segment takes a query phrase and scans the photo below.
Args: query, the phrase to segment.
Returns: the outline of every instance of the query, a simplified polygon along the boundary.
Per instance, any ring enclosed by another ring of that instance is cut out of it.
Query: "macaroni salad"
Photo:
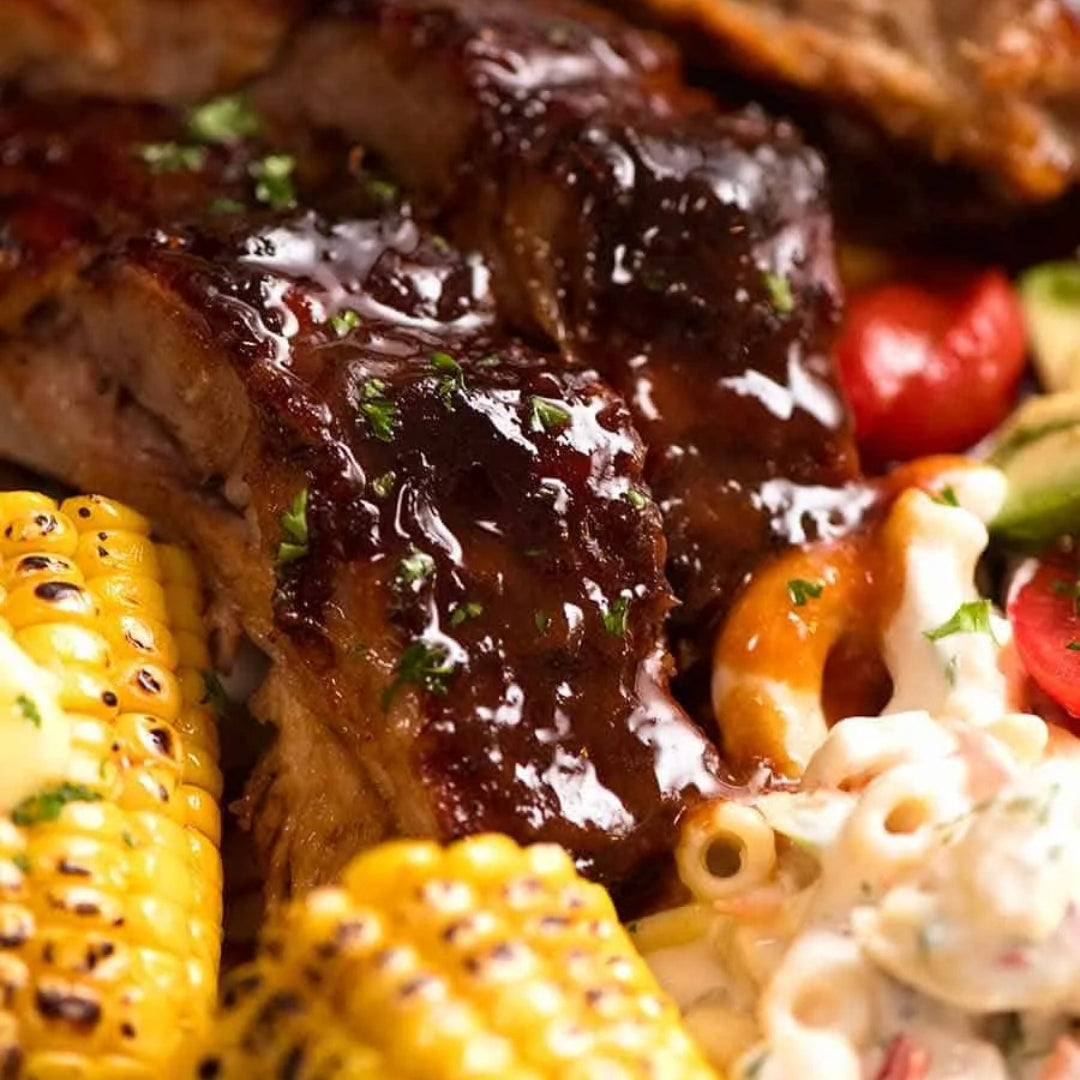
[[[1036,716],[1010,711],[1008,681],[1002,673],[1009,628],[974,592],[971,574],[995,500],[986,497],[993,471],[979,470],[974,497],[942,503],[916,491],[898,511],[909,516],[908,569],[903,594],[886,637],[886,658],[896,689],[883,716],[846,718],[833,726],[810,758],[799,786],[707,805],[686,826],[678,855],[681,874],[697,903],[643,921],[633,928],[642,951],[714,1061],[730,1080],[1007,1080],[1052,1080],[1080,1076],[1080,1051],[1069,1036],[1080,1010],[1080,756],[1071,737],[1052,731]]]

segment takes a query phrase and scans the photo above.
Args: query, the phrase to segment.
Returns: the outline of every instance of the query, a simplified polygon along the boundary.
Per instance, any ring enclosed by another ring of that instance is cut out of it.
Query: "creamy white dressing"
[[[748,832],[741,851],[776,850],[768,875],[737,873],[741,887],[717,890],[705,931],[701,904],[685,909],[684,933],[679,931],[680,913],[665,913],[660,935],[648,923],[637,931],[640,947],[716,1065],[732,1080],[1040,1080],[1060,1038],[1080,1015],[1080,755],[1051,740],[1040,718],[1015,712],[1002,662],[1010,628],[996,611],[980,626],[928,638],[963,606],[980,602],[972,580],[990,520],[1005,494],[1000,473],[983,468],[960,470],[945,480],[960,506],[951,505],[908,491],[902,598],[886,631],[885,656],[896,690],[883,716],[841,720],[812,748],[799,791],[766,793],[746,799],[775,838],[766,846]],[[722,819],[761,830],[745,812]]]

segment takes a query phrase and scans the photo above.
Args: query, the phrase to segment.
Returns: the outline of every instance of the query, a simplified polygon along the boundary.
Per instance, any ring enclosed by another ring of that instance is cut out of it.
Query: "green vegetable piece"
[[[349,309],[332,316],[329,321],[332,328],[338,338],[344,338],[350,331],[358,326],[360,322],[360,316],[356,311]]]
[[[155,174],[201,171],[207,159],[206,147],[183,145],[173,142],[145,143],[137,149],[138,156],[150,169]]]
[[[255,195],[258,200],[274,210],[292,209],[296,204],[296,195],[292,179],[296,165],[295,158],[289,154],[280,153],[268,155],[250,166],[249,173],[256,182]]]
[[[931,641],[935,642],[956,634],[969,633],[985,634],[993,638],[994,634],[991,620],[992,604],[988,598],[963,603],[951,617],[938,627],[924,632],[924,637]]]
[[[445,352],[435,352],[431,358],[431,364],[434,370],[440,374],[438,394],[443,404],[448,410],[453,408],[453,396],[457,393],[465,391],[465,382],[464,373],[458,362]]]
[[[563,428],[570,423],[571,413],[564,406],[533,395],[529,400],[529,413],[528,422],[529,430],[536,432],[555,432]]]
[[[1036,369],[1045,388],[1050,392],[1080,391],[1080,260],[1042,264],[1028,270],[1019,278],[1018,287],[1034,355]]]
[[[602,612],[602,619],[605,630],[609,635],[620,638],[625,636],[628,626],[628,617],[630,606],[630,597],[622,595],[612,600],[606,612]]]
[[[407,647],[395,667],[395,678],[384,691],[381,700],[381,705],[384,712],[388,711],[397,692],[405,685],[414,685],[429,693],[443,696],[448,692],[447,681],[457,670],[457,665],[450,656],[449,650],[446,646],[417,641]]]
[[[396,577],[399,581],[409,586],[421,583],[425,581],[434,574],[436,567],[435,561],[429,554],[414,548],[399,561]]]
[[[763,282],[768,292],[774,309],[781,314],[788,314],[794,310],[795,301],[790,283],[786,277],[771,271],[765,271],[763,275]]]
[[[257,114],[242,95],[228,95],[214,98],[194,108],[188,117],[188,134],[196,140],[212,143],[229,143],[258,133],[261,128],[261,122]]]
[[[277,555],[277,566],[285,566],[306,557],[309,553],[309,531],[307,517],[309,490],[305,487],[297,493],[289,507],[282,515],[280,521],[282,538]]]
[[[824,583],[808,581],[804,579],[792,579],[787,582],[787,591],[792,603],[798,607],[806,606],[809,599],[817,599],[821,597],[824,587]]]
[[[15,700],[15,704],[25,719],[31,723],[37,728],[41,729],[43,721],[41,714],[35,702],[25,694],[19,694]]]
[[[374,437],[384,442],[392,442],[396,434],[399,419],[397,407],[386,397],[387,385],[384,380],[377,378],[364,380],[359,390],[357,406],[360,412],[365,417],[369,429]]]
[[[456,604],[451,611],[450,620],[451,627],[457,627],[469,620],[477,618],[483,613],[483,606],[477,602],[470,601],[460,604]]]
[[[103,798],[100,794],[82,785],[65,782],[51,788],[46,789],[22,801],[13,809],[12,820],[16,825],[25,826],[56,821],[59,817],[64,806],[72,802],[98,802]]]

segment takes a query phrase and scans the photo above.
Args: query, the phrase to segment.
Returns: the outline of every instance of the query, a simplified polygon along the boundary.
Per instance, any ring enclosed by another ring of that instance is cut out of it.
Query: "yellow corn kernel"
[[[0,622],[29,657],[58,680],[50,685],[70,731],[70,751],[65,772],[0,820],[0,1056],[8,1046],[22,1058],[22,1074],[34,1080],[149,1080],[173,1076],[182,1051],[204,1032],[210,1020],[221,936],[220,793],[215,716],[199,699],[187,704],[181,657],[209,668],[200,581],[189,556],[174,547],[161,556],[145,518],[110,500],[94,496],[66,500],[62,507],[34,493],[0,493]]]
[[[337,1061],[336,1075],[391,1080],[597,1080],[608,1077],[620,1080],[716,1080],[684,1028],[674,1003],[666,999],[620,925],[607,893],[579,878],[567,854],[548,845],[522,849],[504,837],[481,836],[444,848],[426,842],[390,843],[358,857],[346,871],[340,887],[320,889],[280,910],[266,927],[257,960],[227,981],[217,1024],[200,1063],[200,1073],[228,1080],[265,1080],[313,1068],[315,1062]]]

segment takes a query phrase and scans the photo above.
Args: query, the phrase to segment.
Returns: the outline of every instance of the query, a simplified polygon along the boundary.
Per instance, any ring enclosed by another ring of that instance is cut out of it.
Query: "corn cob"
[[[257,959],[228,978],[213,1042],[194,1070],[201,1080],[510,1080],[705,1080],[713,1075],[622,929],[606,891],[579,878],[569,857],[559,848],[544,845],[523,849],[504,837],[481,835],[444,848],[428,842],[399,841],[360,855],[345,872],[341,886],[321,889],[279,911],[268,924]]]
[[[28,761],[34,791],[7,792],[0,833],[0,1060],[26,1080],[157,1080],[171,1075],[181,1044],[204,1035],[215,1000],[221,924],[220,795],[215,716],[207,701],[208,656],[200,581],[186,552],[151,541],[147,520],[115,502],[95,497],[70,498],[60,506],[40,494],[0,492],[0,623],[14,646],[48,674],[66,731],[68,753],[58,761]],[[39,705],[51,715],[46,692]]]

